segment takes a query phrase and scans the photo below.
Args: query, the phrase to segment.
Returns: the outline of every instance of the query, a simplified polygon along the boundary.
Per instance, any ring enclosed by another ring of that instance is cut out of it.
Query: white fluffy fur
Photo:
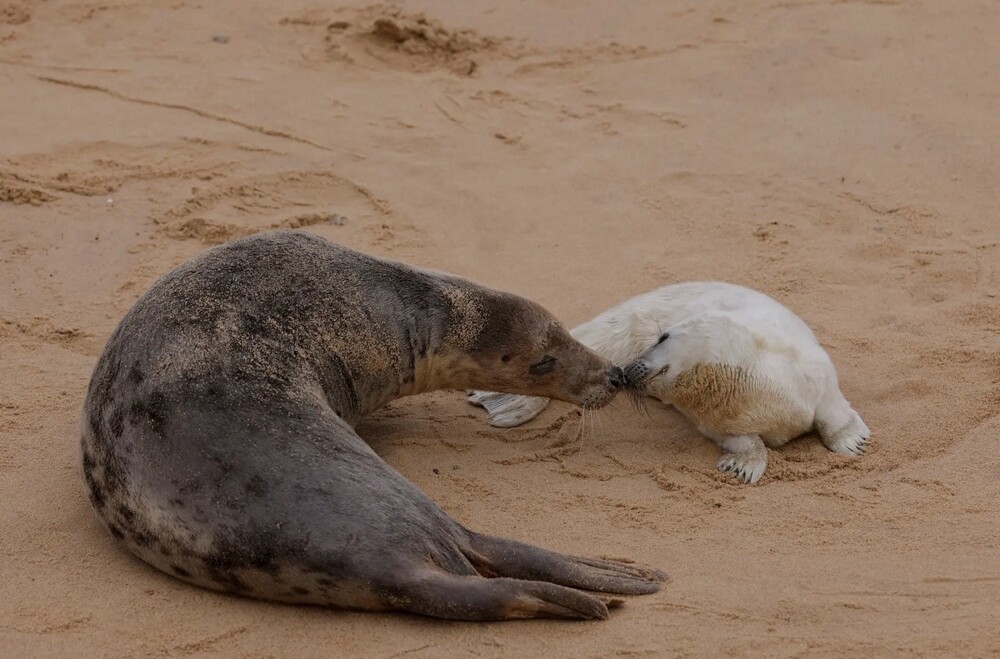
[[[870,431],[842,395],[834,366],[808,326],[790,310],[766,295],[744,287],[720,282],[693,282],[666,286],[628,300],[572,330],[572,336],[618,365],[636,364],[653,375],[646,383],[646,393],[678,408],[725,451],[717,467],[734,473],[744,482],[755,483],[766,469],[767,446],[776,447],[805,432],[816,430],[825,446],[835,452],[857,455],[863,453]],[[544,409],[549,399],[478,391],[470,393],[470,401],[485,408],[493,426],[510,427],[529,421]],[[670,338],[657,343],[665,332]]]

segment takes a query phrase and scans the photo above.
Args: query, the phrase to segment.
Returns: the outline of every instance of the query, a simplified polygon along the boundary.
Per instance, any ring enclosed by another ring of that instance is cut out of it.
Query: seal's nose
[[[624,385],[625,379],[623,370],[619,367],[615,366],[610,369],[608,373],[609,380],[612,386],[616,389],[620,389]]]
[[[627,385],[631,387],[642,381],[647,371],[646,367],[642,362],[637,360],[627,366],[623,372],[624,374],[624,380]]]

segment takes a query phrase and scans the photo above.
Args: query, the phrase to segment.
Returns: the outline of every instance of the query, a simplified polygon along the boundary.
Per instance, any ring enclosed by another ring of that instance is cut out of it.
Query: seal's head
[[[668,346],[667,342],[670,338],[670,333],[664,333],[658,337],[657,341],[623,369],[624,377],[624,386],[630,390],[643,390],[649,380],[666,372],[670,367]]]
[[[679,376],[698,366],[706,364],[723,364],[746,371],[752,368],[764,352],[782,352],[781,348],[769,347],[765,337],[759,336],[733,320],[728,312],[708,312],[672,325],[632,362],[624,366],[626,390],[649,390],[658,383],[671,383]],[[786,358],[794,360],[798,357],[790,351],[784,350]]]
[[[467,379],[463,387],[552,398],[590,409],[602,407],[611,401],[623,384],[622,370],[574,339],[564,327],[545,309],[530,301],[511,294],[490,291],[488,295],[476,299],[475,323],[466,322],[459,324],[470,331],[465,349],[470,368],[464,369]]]

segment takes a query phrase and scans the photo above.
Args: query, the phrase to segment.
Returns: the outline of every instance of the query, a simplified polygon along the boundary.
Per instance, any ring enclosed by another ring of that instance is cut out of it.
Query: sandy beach
[[[332,3],[304,0],[0,0],[0,546],[0,656],[407,656],[996,656],[1000,649],[1000,5],[989,0],[515,1]],[[396,400],[358,428],[374,449],[462,524],[576,555],[624,557],[668,571],[673,579],[656,595],[631,599],[605,622],[466,623],[271,604],[199,590],[154,570],[118,548],[92,512],[80,478],[78,421],[84,393],[98,354],[119,319],[152,281],[200,251],[232,238],[278,227],[300,227],[362,251],[454,273],[535,299],[572,326],[635,294],[678,281],[716,279],[749,285],[781,300],[810,324],[839,369],[843,391],[874,432],[868,456],[851,458],[830,453],[811,435],[771,453],[766,475],[752,487],[714,469],[720,451],[676,412],[652,400],[643,416],[622,399],[593,416],[556,403],[524,428],[497,430],[456,391]]]

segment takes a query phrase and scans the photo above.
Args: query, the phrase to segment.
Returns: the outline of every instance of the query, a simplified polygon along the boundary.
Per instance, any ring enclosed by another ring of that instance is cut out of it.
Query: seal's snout
[[[626,366],[623,372],[623,386],[631,388],[641,387],[644,383],[649,373],[649,366],[641,360],[637,360]]]
[[[616,389],[621,389],[625,384],[626,380],[624,371],[619,367],[615,366],[608,370],[608,378],[612,387]]]
[[[597,409],[609,403],[625,385],[625,378],[623,370],[615,365],[610,367],[597,370],[592,370],[588,372],[589,378],[576,399],[577,404],[586,409]],[[574,401],[573,397],[564,400]]]

